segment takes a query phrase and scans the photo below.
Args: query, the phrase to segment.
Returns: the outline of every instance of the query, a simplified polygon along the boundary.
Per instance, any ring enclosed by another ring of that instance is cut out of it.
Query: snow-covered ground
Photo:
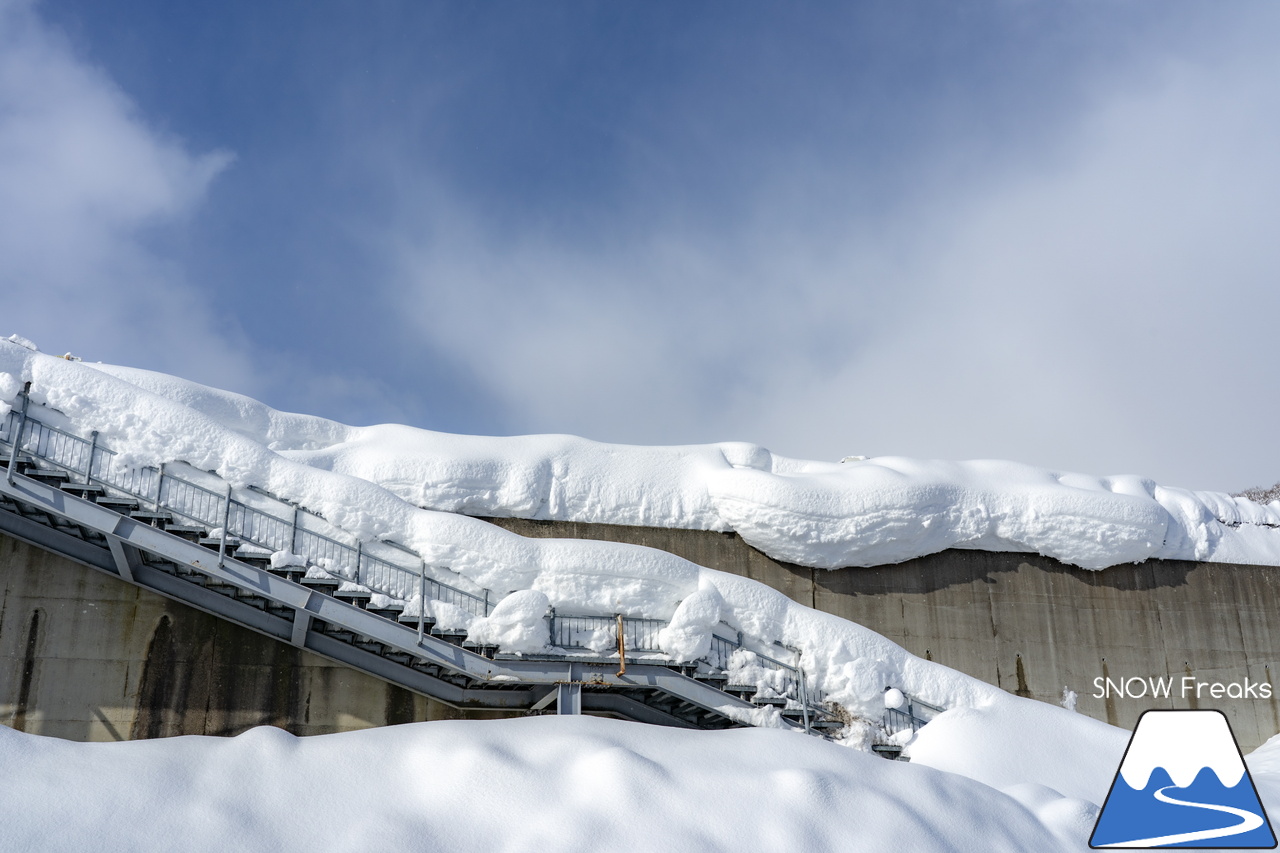
[[[112,744],[78,744],[0,729],[0,846],[9,851],[310,851],[426,850],[459,853],[670,850],[682,853],[803,850],[807,853],[895,850],[1052,853],[1083,850],[1128,738],[1127,733],[1096,723],[1084,729],[1056,727],[1061,710],[1022,699],[1012,717],[952,710],[924,728],[912,763],[892,762],[797,733],[760,729],[698,733],[597,718],[543,717],[494,721],[441,721],[303,739],[263,727],[234,738],[190,737]],[[1251,773],[1270,814],[1280,813],[1280,737],[1248,756]]]
[[[195,737],[114,744],[77,744],[0,730],[0,816],[5,850],[190,851],[319,851],[426,850],[454,853],[513,851],[733,851],[1038,851],[1084,848],[1095,810],[1091,804],[1027,784],[1008,795],[963,775],[878,758],[797,734],[757,729],[694,733],[598,718],[538,717],[503,721],[444,721],[301,739],[264,727],[230,739]]]
[[[234,837],[243,850],[366,849],[382,843],[441,850],[764,849],[849,850],[1044,850],[1081,848],[1125,746],[1127,733],[1064,709],[1026,700],[911,654],[868,629],[802,606],[765,586],[650,549],[607,542],[524,539],[468,515],[501,515],[728,530],[781,559],[827,567],[884,563],[952,547],[1036,551],[1091,568],[1156,556],[1280,564],[1280,503],[1265,507],[1224,495],[1168,489],[1137,477],[1092,478],[997,462],[925,462],[894,458],[828,463],[784,459],[748,443],[656,448],[611,446],[570,437],[472,438],[395,426],[357,428],[274,410],[244,397],[147,371],[66,361],[15,342],[0,342],[0,415],[30,381],[32,401],[64,413],[63,428],[98,439],[133,464],[185,463],[307,506],[360,538],[395,540],[423,554],[434,568],[498,593],[504,603],[471,630],[510,647],[547,605],[582,614],[617,613],[669,620],[662,647],[675,656],[696,652],[720,619],[758,640],[797,648],[810,682],[857,717],[878,719],[887,685],[950,709],[909,743],[910,766],[786,731],[686,733],[603,720],[543,718],[485,723],[437,723],[301,740],[263,729],[229,740],[194,738],[114,745],[68,744],[0,730],[0,819],[16,849],[206,849]],[[863,745],[866,728],[853,725],[846,745]]]

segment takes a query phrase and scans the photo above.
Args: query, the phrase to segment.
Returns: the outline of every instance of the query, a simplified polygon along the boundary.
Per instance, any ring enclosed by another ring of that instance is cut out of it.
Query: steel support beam
[[[110,534],[106,538],[109,549],[113,558],[116,570],[121,579],[131,583],[135,583],[134,575],[136,566],[140,565],[141,561],[138,557],[135,549],[127,545],[117,536]]]
[[[580,683],[562,682],[556,685],[557,715],[582,715],[582,687]]]
[[[624,673],[585,671],[591,664],[571,661],[561,659],[489,659],[432,635],[382,617],[226,556],[28,477],[16,475],[11,483],[0,477],[0,492],[22,511],[0,510],[0,531],[175,600],[460,708],[543,709],[555,700],[558,713],[579,714],[585,709],[668,725],[690,725],[687,721],[631,697],[653,695],[692,705],[730,721],[753,705],[660,665],[631,664]],[[280,616],[157,567],[169,564],[198,572],[215,582],[292,610],[292,617]],[[413,667],[313,629],[317,619],[421,662]],[[99,545],[50,526],[55,518],[99,538]],[[592,687],[584,695],[584,682]]]
[[[312,614],[304,607],[295,610],[291,636],[291,644],[301,648],[305,647],[306,641],[306,635],[311,626],[312,620]]]

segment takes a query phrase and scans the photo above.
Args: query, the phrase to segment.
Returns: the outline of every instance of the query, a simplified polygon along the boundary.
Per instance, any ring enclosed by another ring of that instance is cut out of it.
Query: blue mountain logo
[[[1278,844],[1225,715],[1217,711],[1150,711],[1145,712],[1139,720],[1090,839],[1090,848],[1159,848],[1272,849]]]

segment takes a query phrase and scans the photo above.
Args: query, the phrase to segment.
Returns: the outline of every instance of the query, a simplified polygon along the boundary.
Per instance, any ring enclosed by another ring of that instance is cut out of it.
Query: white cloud
[[[1280,382],[1269,367],[1280,306],[1280,248],[1270,230],[1280,218],[1280,86],[1280,61],[1256,53],[1211,67],[1169,63],[1145,87],[1109,97],[1055,153],[1052,167],[951,207],[940,216],[948,223],[945,242],[922,263],[904,265],[903,276],[929,285],[916,297],[911,320],[865,357],[849,360],[831,381],[805,384],[787,397],[781,411],[804,405],[815,415],[797,438],[835,450],[842,428],[849,453],[911,452],[949,457],[1006,456],[1074,469],[1142,473],[1190,486],[1234,489],[1280,477],[1280,455],[1270,437],[1280,419]],[[787,429],[776,418],[768,430]]]
[[[85,358],[146,365],[243,389],[252,389],[254,374],[236,344],[234,331],[220,327],[217,302],[185,282],[178,265],[146,245],[163,228],[178,226],[196,209],[212,180],[231,161],[227,153],[192,154],[179,142],[149,127],[129,100],[104,73],[75,55],[63,37],[40,20],[31,4],[6,0],[0,3],[0,285],[6,329],[30,337],[50,351],[68,346]]]
[[[1100,473],[1137,472],[1186,486],[1233,489],[1277,479],[1280,461],[1272,436],[1280,417],[1280,384],[1274,376],[1274,321],[1280,314],[1280,251],[1272,233],[1279,216],[1280,64],[1270,47],[1241,38],[1235,52],[1180,62],[1152,55],[1126,68],[1124,78],[1095,80],[1093,102],[1057,139],[987,164],[987,173],[960,190],[944,186],[869,228],[853,201],[817,216],[793,196],[764,193],[728,237],[722,224],[670,222],[610,247],[552,238],[535,222],[518,239],[490,234],[458,199],[435,203],[426,228],[406,228],[396,248],[407,322],[461,358],[537,430],[572,431],[607,440],[679,442],[734,438],[760,441],[783,453],[837,459],[852,452],[966,458],[992,456]],[[793,225],[825,219],[821,234]],[[777,175],[761,175],[760,187],[784,184]]]

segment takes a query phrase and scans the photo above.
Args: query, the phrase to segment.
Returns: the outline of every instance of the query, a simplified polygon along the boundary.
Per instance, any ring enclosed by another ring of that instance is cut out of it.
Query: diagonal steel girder
[[[644,703],[635,696],[669,697],[724,725],[734,725],[756,706],[664,666],[628,663],[625,674],[589,662],[531,657],[491,659],[397,623],[229,557],[220,566],[216,555],[206,548],[35,479],[16,474],[11,481],[0,477],[0,494],[20,510],[0,511],[0,531],[157,593],[460,708],[529,709],[546,695],[547,687],[565,683],[585,684],[583,708],[653,723],[690,727],[690,720]],[[151,566],[147,562],[165,562],[197,571],[216,583],[226,584],[281,606],[293,615],[287,619]],[[412,658],[416,665],[406,665],[315,630],[317,620],[345,629]],[[55,519],[84,533],[81,537],[45,522]]]

